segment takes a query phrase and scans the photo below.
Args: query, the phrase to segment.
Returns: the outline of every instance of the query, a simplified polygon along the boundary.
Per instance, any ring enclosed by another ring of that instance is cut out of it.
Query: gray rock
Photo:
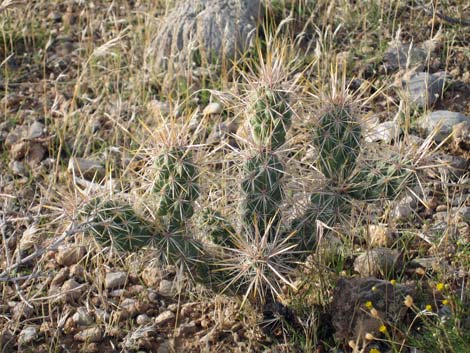
[[[125,272],[110,272],[106,274],[105,281],[105,288],[108,289],[112,289],[124,286],[127,280],[127,273]]]
[[[466,207],[456,208],[452,208],[453,212],[455,212],[457,220],[465,222],[470,223],[470,206],[464,206]]]
[[[381,280],[374,278],[360,278],[344,279],[340,278],[338,282],[333,297],[333,301],[331,305],[331,311],[332,323],[335,329],[335,335],[338,339],[347,341],[351,339],[355,341],[358,338],[363,339],[366,333],[377,335],[379,334],[379,327],[385,322],[401,322],[408,309],[403,303],[404,299],[407,295],[413,296],[415,289],[405,285],[399,284],[392,285],[389,281]],[[377,316],[375,318],[371,310],[373,307],[376,311]]]
[[[149,316],[146,314],[139,314],[136,319],[136,323],[139,325],[144,325],[148,324],[151,320]]]
[[[410,106],[413,108],[423,108],[431,106],[437,101],[443,90],[445,81],[447,77],[445,73],[438,72],[440,73],[431,74],[422,72],[419,72],[411,76],[409,80],[403,82],[403,86],[405,90],[405,93],[409,100]]]
[[[102,339],[102,332],[101,328],[97,327],[91,327],[93,328],[88,328],[81,331],[75,335],[74,336],[74,340],[82,342],[100,342]]]
[[[89,326],[94,323],[93,322],[93,318],[86,308],[84,307],[79,307],[72,317],[72,319],[76,326]]]
[[[389,274],[393,272],[398,262],[400,254],[398,251],[385,248],[377,248],[366,252],[360,255],[355,259],[354,264],[354,270],[359,273],[363,277],[376,276]]]
[[[15,176],[25,176],[27,175],[27,171],[25,166],[23,162],[15,160],[14,160],[9,163],[9,166],[11,170]]]
[[[193,320],[192,322],[180,325],[177,331],[176,336],[186,336],[195,333],[197,330],[197,326],[195,322]]]
[[[155,319],[155,324],[158,325],[165,325],[175,320],[175,315],[172,311],[168,310],[167,310],[159,314]]]
[[[182,68],[186,68],[194,63],[199,64],[201,60],[206,59],[210,62],[218,61],[222,58],[229,60],[233,59],[239,51],[247,47],[254,33],[261,14],[261,2],[257,0],[196,0],[192,1],[180,0],[162,21],[159,31],[154,41],[154,51],[156,58],[157,69],[165,71],[171,62]]]
[[[406,221],[410,219],[414,213],[417,206],[417,203],[414,197],[410,196],[406,196],[399,200],[394,208],[391,213],[391,218],[396,222],[401,222]]]
[[[19,345],[27,345],[32,343],[38,336],[37,328],[33,326],[28,326],[24,328],[23,329],[19,334],[18,341]]]
[[[372,127],[368,130],[365,139],[368,142],[372,142],[383,141],[387,143],[391,143],[399,134],[399,130],[395,122],[391,121],[385,122]]]
[[[77,263],[85,256],[86,252],[86,248],[83,246],[69,246],[63,245],[58,247],[58,252],[56,258],[57,263],[63,266],[69,266],[73,265]]]
[[[28,139],[32,139],[41,137],[44,134],[45,126],[44,124],[38,121],[35,121],[30,127],[28,131]]]
[[[158,290],[158,294],[159,294],[165,297],[172,297],[176,294],[176,290],[175,286],[173,282],[168,280],[161,280],[159,286]]]
[[[64,267],[53,277],[51,284],[51,286],[59,286],[63,284],[69,277],[70,272],[69,269],[70,268]]]
[[[434,178],[440,178],[444,176],[453,180],[462,177],[466,173],[468,173],[469,161],[464,158],[457,156],[440,153],[438,154],[430,155],[428,165],[433,166],[432,168],[426,168],[425,172],[429,177]]]
[[[427,56],[427,50],[414,46],[410,43],[411,44],[395,45],[387,49],[384,55],[383,61],[387,70],[394,70],[410,68],[415,69],[418,71],[422,71],[425,65]]]
[[[387,225],[381,224],[376,225],[368,225],[366,235],[366,240],[369,245],[373,247],[388,247],[392,245],[394,240],[393,233],[391,229]]]
[[[453,131],[454,126],[458,124],[466,121],[470,122],[470,118],[468,118],[463,114],[456,112],[447,111],[439,110],[440,111],[435,111],[428,114],[419,120],[418,121],[418,128],[424,131],[427,135],[431,134],[435,130],[437,130],[434,139],[437,143],[441,142],[449,136]]]
[[[68,302],[72,302],[81,297],[82,291],[83,286],[73,279],[69,279],[62,285],[61,290],[61,294],[60,298],[65,301]]]

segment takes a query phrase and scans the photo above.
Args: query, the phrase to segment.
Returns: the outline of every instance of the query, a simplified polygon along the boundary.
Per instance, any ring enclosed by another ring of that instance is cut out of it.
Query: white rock
[[[159,286],[158,290],[158,294],[159,294],[166,297],[173,297],[176,293],[176,289],[173,282],[168,280],[161,280]]]
[[[86,248],[83,246],[76,246],[72,245],[72,246],[68,245],[68,246],[63,245],[58,247],[58,252],[56,258],[57,263],[63,266],[69,266],[73,265],[77,263],[85,256],[86,252]]]
[[[172,311],[168,310],[167,310],[159,314],[155,319],[155,324],[158,325],[164,325],[174,320],[175,319],[175,315]]]
[[[33,326],[27,326],[20,332],[18,340],[19,345],[27,345],[31,343],[38,337],[37,328]]]
[[[88,328],[81,331],[74,336],[75,341],[86,342],[100,342],[102,339],[102,332],[101,328],[97,327],[91,327],[93,328]]]
[[[221,104],[217,102],[212,102],[205,107],[203,111],[203,115],[208,115],[219,114],[222,112],[222,108],[223,109]]]
[[[72,319],[76,326],[88,326],[92,324],[93,323],[93,319],[92,317],[85,307],[79,307],[75,313],[72,317]]]

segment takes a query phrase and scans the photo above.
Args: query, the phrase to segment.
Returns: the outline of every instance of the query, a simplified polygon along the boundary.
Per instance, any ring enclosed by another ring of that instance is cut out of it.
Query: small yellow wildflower
[[[371,289],[374,293],[377,289],[374,285]]]
[[[397,282],[395,279],[393,279],[389,282],[394,286],[395,286]]]
[[[387,331],[387,327],[385,325],[381,325],[379,329],[380,332],[382,333],[386,333]]]
[[[369,309],[369,310],[373,308],[373,305],[371,301],[367,301],[365,304],[366,308]]]
[[[431,313],[432,309],[432,306],[429,304],[428,303],[425,307],[426,312],[427,311],[430,311]]]
[[[441,291],[443,290],[445,286],[444,283],[440,282],[441,283],[437,283],[436,287],[437,291]]]
[[[379,349],[375,348],[373,348],[368,352],[371,353],[381,353]]]
[[[405,298],[404,303],[406,307],[410,308],[413,304],[413,298],[409,295],[408,294]]]
[[[448,299],[444,299],[442,302],[443,305],[448,305],[449,304],[449,300]]]

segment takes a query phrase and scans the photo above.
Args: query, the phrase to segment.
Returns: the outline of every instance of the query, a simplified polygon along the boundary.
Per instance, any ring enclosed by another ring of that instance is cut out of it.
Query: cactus
[[[182,147],[174,147],[156,158],[155,163],[157,170],[153,191],[158,195],[158,204],[156,214],[166,218],[172,228],[177,228],[182,226],[186,220],[192,216],[193,212],[193,203],[199,195],[199,187],[197,183],[198,175],[197,169],[191,159],[190,151]]]
[[[287,94],[284,92],[263,87],[258,90],[255,96],[254,110],[249,120],[252,136],[255,142],[259,145],[275,151],[284,144],[286,140],[286,133],[291,124],[292,112],[287,102]]]
[[[338,105],[333,107],[319,118],[317,129],[314,130],[312,142],[317,147],[319,155],[317,166],[321,173],[326,177],[334,181],[342,181],[348,178],[356,167],[356,160],[360,152],[361,146],[361,128],[359,122],[353,117],[348,106]]]
[[[203,211],[202,217],[202,221],[200,225],[213,243],[220,246],[225,247],[234,247],[234,242],[233,238],[235,233],[235,230],[229,222],[225,219],[223,217],[220,212],[216,211],[212,209],[208,208]]]
[[[85,209],[85,215],[91,225],[90,232],[95,236],[96,240],[104,246],[113,246],[124,251],[134,251],[139,249],[148,245],[155,236],[157,236],[157,232],[151,223],[138,215],[130,205],[110,200],[104,202],[97,198],[91,201]]]

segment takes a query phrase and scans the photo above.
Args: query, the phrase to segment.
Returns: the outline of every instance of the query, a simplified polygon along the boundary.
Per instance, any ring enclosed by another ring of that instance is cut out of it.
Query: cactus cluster
[[[199,196],[199,172],[187,147],[172,146],[155,158],[154,165],[156,170],[151,196],[156,202],[155,210],[158,226],[137,215],[131,206],[106,202],[95,205],[99,210],[92,216],[93,233],[100,242],[106,245],[116,245],[119,249],[132,251],[145,246],[151,246],[160,250],[167,262],[177,263],[184,259],[192,278],[217,290],[229,290],[233,293],[262,298],[269,293],[277,294],[282,284],[289,284],[288,275],[291,268],[287,263],[303,259],[293,253],[307,254],[315,248],[317,221],[333,226],[348,219],[355,200],[366,201],[393,197],[412,181],[412,172],[409,164],[398,156],[384,160],[364,157],[360,124],[347,104],[332,104],[328,110],[319,117],[317,126],[312,132],[311,141],[318,154],[316,169],[324,175],[325,181],[322,191],[311,194],[306,211],[288,225],[282,223],[281,206],[284,202],[285,170],[281,158],[292,116],[287,93],[278,89],[264,87],[255,91],[255,100],[249,111],[248,120],[255,148],[243,165],[240,185],[241,199],[241,221],[238,227],[233,226],[217,210],[207,209],[201,212],[202,221],[198,225],[209,241],[196,240],[189,232],[188,221],[194,213],[194,202]]]

